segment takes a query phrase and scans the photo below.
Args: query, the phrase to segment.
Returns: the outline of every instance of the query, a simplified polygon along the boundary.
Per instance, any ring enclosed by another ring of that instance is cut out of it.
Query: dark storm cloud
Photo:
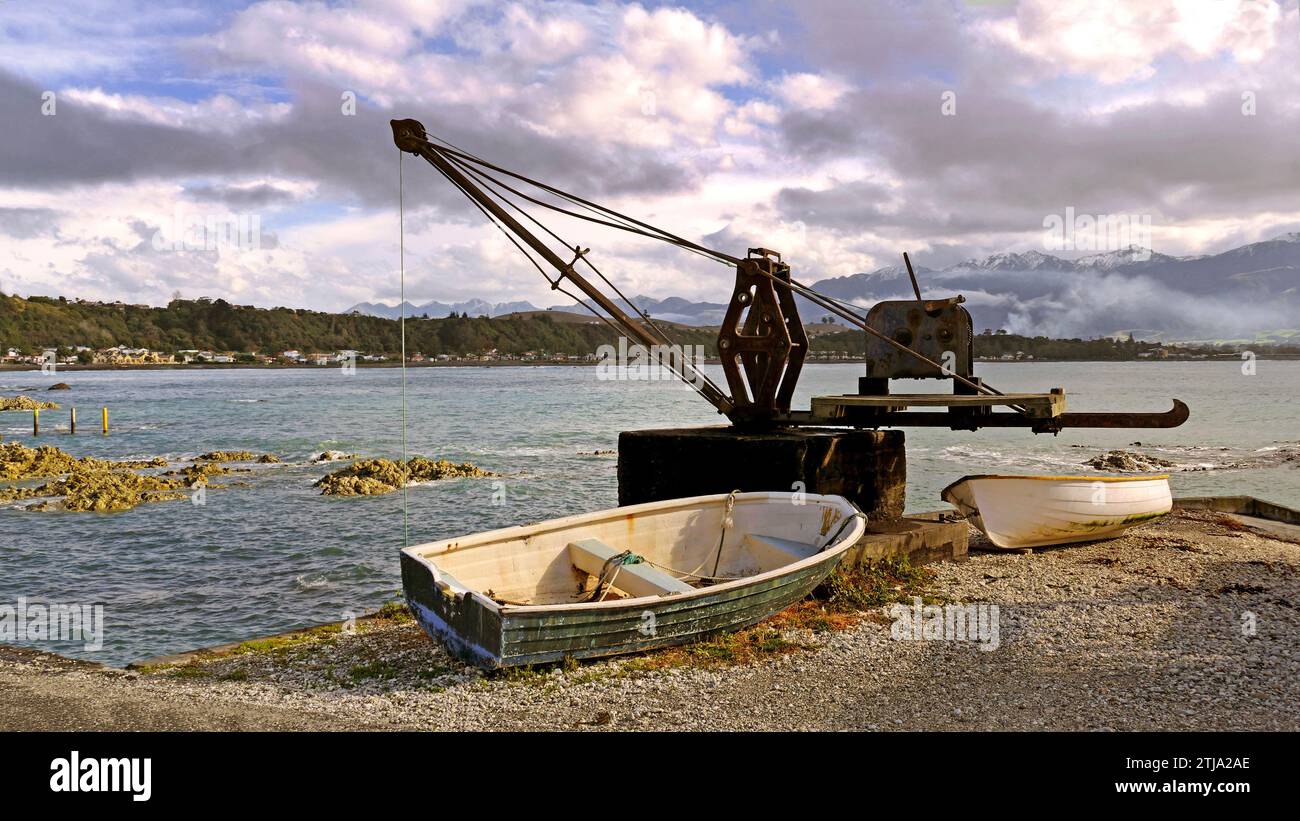
[[[904,227],[964,232],[1041,229],[1043,217],[1071,205],[1087,213],[1152,213],[1160,222],[1294,208],[1300,173],[1295,136],[1300,127],[1298,110],[1279,106],[1267,115],[1243,116],[1238,92],[1223,92],[1197,107],[1158,102],[1100,117],[1076,117],[992,90],[957,91],[957,116],[941,115],[942,84],[915,84],[863,90],[849,95],[832,111],[789,114],[779,126],[786,149],[795,156],[827,158],[858,155],[875,159],[903,180]],[[844,192],[824,192],[818,199],[815,223],[833,228],[844,223],[858,205],[850,182]]]
[[[263,121],[232,133],[173,127],[123,119],[86,104],[58,98],[55,116],[41,115],[42,88],[0,70],[0,110],[6,112],[3,162],[0,166],[0,184],[46,188],[80,184],[198,176],[280,175],[318,181],[324,194],[382,207],[396,202],[396,157],[389,121],[393,116],[422,118],[429,130],[458,144],[473,146],[480,156],[551,183],[589,196],[669,192],[689,187],[696,180],[686,171],[656,158],[652,151],[543,137],[508,119],[496,119],[479,108],[467,106],[444,108],[434,117],[412,105],[396,105],[393,112],[359,104],[355,117],[341,114],[339,89],[304,85],[294,88],[295,105],[286,117]],[[464,213],[459,193],[445,184],[431,185],[436,173],[420,173],[408,190],[410,204],[456,205],[450,214]],[[238,197],[237,188],[198,188],[198,197]],[[272,191],[254,191],[247,196],[269,202]]]
[[[17,186],[46,188],[69,184],[94,183],[166,176],[179,173],[218,173],[236,160],[239,146],[219,137],[157,125],[112,118],[100,111],[55,95],[55,114],[42,115],[43,88],[0,69],[0,111],[4,112],[3,154],[0,160],[0,183]]]
[[[246,208],[289,203],[297,199],[293,192],[268,184],[260,184],[255,186],[243,187],[224,185],[196,185],[185,187],[185,195],[194,201],[219,203],[236,208]]]
[[[19,239],[24,239],[53,233],[58,223],[59,212],[53,209],[37,208],[22,208],[0,207],[0,233]]]

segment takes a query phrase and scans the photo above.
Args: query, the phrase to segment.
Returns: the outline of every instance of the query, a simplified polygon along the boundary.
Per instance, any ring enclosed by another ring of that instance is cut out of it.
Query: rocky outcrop
[[[0,397],[0,411],[22,411],[59,409],[58,403],[37,400],[25,395],[20,395],[15,397]]]
[[[273,454],[259,454],[249,451],[243,450],[241,451],[215,451],[202,454],[196,457],[196,461],[217,462],[254,462],[267,464],[280,463],[280,459]]]
[[[51,391],[70,390],[71,388],[68,384],[63,382],[59,382],[49,387],[47,390]]]
[[[167,461],[161,457],[147,460],[131,460],[117,461],[103,460],[92,457],[75,457],[56,447],[46,445],[35,448],[29,448],[17,442],[0,443],[0,480],[17,480],[52,477],[79,471],[152,468],[167,466]]]
[[[312,457],[310,461],[313,463],[321,463],[335,461],[344,461],[353,460],[358,458],[357,454],[341,452],[342,451],[326,450]]]
[[[321,478],[313,485],[322,488],[322,494],[343,496],[378,495],[396,491],[406,484],[454,478],[485,477],[497,475],[467,462],[458,464],[445,460],[433,460],[418,455],[407,460],[404,471],[402,462],[386,459],[369,459],[361,460]]]
[[[1082,463],[1097,470],[1111,472],[1129,472],[1138,473],[1149,472],[1178,467],[1177,463],[1157,457],[1135,452],[1120,450],[1113,450],[1104,454],[1096,456]]]
[[[12,495],[15,490],[19,492],[17,498],[52,497],[27,507],[28,510],[51,510],[109,512],[129,510],[142,503],[186,498],[188,485],[183,479],[138,474],[128,470],[83,470],[36,488],[12,488],[0,491],[0,498],[16,498]]]

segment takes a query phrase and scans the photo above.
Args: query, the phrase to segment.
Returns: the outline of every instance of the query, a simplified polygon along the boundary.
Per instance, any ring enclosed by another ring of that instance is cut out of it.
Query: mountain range
[[[977,328],[1002,328],[1017,334],[1063,338],[1093,338],[1129,332],[1138,339],[1183,340],[1290,338],[1300,333],[1300,233],[1290,233],[1213,255],[1175,258],[1135,246],[1068,260],[1037,251],[1001,253],[939,269],[914,267],[925,298],[963,294]],[[866,308],[879,300],[912,298],[911,286],[904,268],[899,265],[809,283],[816,292]],[[695,302],[677,297],[658,299],[642,295],[630,298],[633,305],[661,320],[708,327],[721,323],[726,303]],[[492,316],[540,309],[526,302],[490,303],[477,299],[461,303],[406,304],[406,316],[442,317],[451,313]],[[392,318],[398,316],[400,307],[365,302],[348,310]],[[799,310],[805,322],[820,319],[827,311],[799,297]],[[550,310],[581,311],[578,305],[552,306]]]

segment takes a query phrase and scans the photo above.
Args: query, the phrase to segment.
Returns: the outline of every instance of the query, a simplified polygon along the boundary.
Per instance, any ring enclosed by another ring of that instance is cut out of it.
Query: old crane
[[[973,325],[962,296],[924,299],[909,260],[904,254],[915,299],[880,301],[863,316],[856,307],[817,292],[792,278],[790,265],[776,252],[759,246],[738,257],[705,247],[641,221],[501,167],[429,135],[418,120],[391,120],[394,142],[401,151],[424,158],[496,225],[558,290],[574,298],[622,334],[654,351],[672,343],[662,328],[623,297],[631,313],[617,303],[622,294],[587,258],[589,250],[566,242],[534,216],[523,203],[670,244],[735,268],[735,284],[718,336],[717,347],[728,390],[716,385],[690,360],[663,361],[740,429],[938,426],[963,431],[1001,425],[1055,433],[1065,428],[1172,428],[1189,418],[1188,406],[1175,398],[1173,409],[1162,413],[1067,412],[1065,391],[1003,394],[973,375]],[[790,403],[810,345],[796,305],[797,295],[866,333],[865,369],[856,393],[812,397],[809,410],[793,410]],[[949,379],[953,387],[949,393],[891,394],[891,379]],[[588,303],[564,288],[566,280],[588,298]],[[609,295],[583,272],[589,272],[614,292]],[[548,277],[538,258],[556,272]]]

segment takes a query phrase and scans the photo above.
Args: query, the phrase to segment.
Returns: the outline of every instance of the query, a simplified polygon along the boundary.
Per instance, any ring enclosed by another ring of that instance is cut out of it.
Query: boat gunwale
[[[856,521],[840,534],[838,543],[829,544],[808,557],[757,575],[734,579],[720,584],[668,596],[655,595],[601,602],[581,602],[535,605],[502,605],[477,590],[448,581],[432,559],[419,555],[416,551],[449,544],[465,538],[482,538],[483,544],[523,537],[524,532],[543,524],[550,525],[550,530],[561,530],[572,524],[580,524],[604,513],[613,514],[609,518],[634,516],[641,512],[660,512],[724,501],[730,494],[722,493],[651,502],[580,514],[430,542],[403,548],[401,552],[428,570],[435,587],[444,587],[461,596],[471,596],[483,606],[503,617],[572,612],[615,612],[623,608],[645,610],[648,605],[681,601],[728,591],[800,571],[846,552],[866,531],[866,516],[846,497],[830,494],[801,494],[806,504],[808,500],[839,500],[834,506]],[[790,492],[755,491],[736,494],[736,501],[791,501],[797,494]],[[842,518],[831,523],[831,527],[842,522]]]
[[[1026,480],[1063,482],[1067,481],[1094,482],[1125,482],[1167,480],[1171,477],[1169,473],[1163,474],[1152,474],[1117,476],[1061,475],[1022,475],[1000,474],[979,474],[963,476],[944,487],[940,492],[940,497],[945,501],[951,501],[946,498],[949,491],[965,482],[976,480],[1006,480],[1021,479]]]

